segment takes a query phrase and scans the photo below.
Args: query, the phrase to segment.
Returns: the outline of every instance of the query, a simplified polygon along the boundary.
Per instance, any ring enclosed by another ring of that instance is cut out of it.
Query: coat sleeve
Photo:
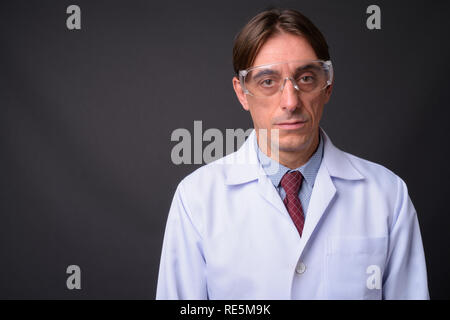
[[[427,273],[424,253],[421,235],[416,211],[409,196],[406,185],[402,179],[398,178],[398,188],[396,206],[390,230],[388,255],[386,267],[383,277],[383,299],[429,299],[429,294],[427,282]]]
[[[193,221],[191,213],[187,205],[182,181],[178,186],[171,204],[167,221],[163,243],[157,287],[156,299],[207,299],[207,294],[205,272],[205,261],[203,252],[201,236],[198,228]]]

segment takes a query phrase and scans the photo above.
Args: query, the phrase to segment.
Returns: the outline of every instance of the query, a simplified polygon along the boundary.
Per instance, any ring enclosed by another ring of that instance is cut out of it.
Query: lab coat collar
[[[262,175],[266,175],[258,159],[256,151],[254,147],[256,138],[255,130],[253,130],[247,139],[238,151],[229,155],[222,160],[231,165],[226,169],[226,185],[233,185],[249,182],[257,179]],[[324,165],[327,167],[329,175],[337,178],[349,180],[359,180],[365,178],[353,165],[347,155],[332,144],[331,140],[322,128],[320,128],[324,142],[324,152],[321,166]]]
[[[346,153],[336,147],[332,144],[331,140],[322,128],[320,126],[320,130],[324,139],[324,150],[323,161],[327,168],[330,176],[343,179],[350,180],[357,180],[364,179],[364,177],[354,166],[350,160]]]

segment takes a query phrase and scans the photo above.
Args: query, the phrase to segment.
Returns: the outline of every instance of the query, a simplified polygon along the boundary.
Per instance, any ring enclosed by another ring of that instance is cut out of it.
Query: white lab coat
[[[324,131],[320,128],[324,142],[324,154],[312,193],[301,239],[278,193],[258,162],[254,144],[256,137],[254,129],[239,151],[197,169],[178,184],[169,212],[163,244],[157,288],[157,299],[429,299],[426,268],[421,236],[416,213],[403,180],[384,167],[339,150],[333,144]]]

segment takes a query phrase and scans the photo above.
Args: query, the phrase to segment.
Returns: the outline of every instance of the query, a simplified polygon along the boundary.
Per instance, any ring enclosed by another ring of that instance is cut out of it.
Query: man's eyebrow
[[[271,69],[264,69],[262,70],[257,72],[253,77],[253,79],[256,79],[266,75],[280,74],[276,71]]]
[[[307,65],[296,68],[295,73],[297,74],[303,71],[308,70],[313,70],[318,71],[322,68],[314,64],[309,64]]]

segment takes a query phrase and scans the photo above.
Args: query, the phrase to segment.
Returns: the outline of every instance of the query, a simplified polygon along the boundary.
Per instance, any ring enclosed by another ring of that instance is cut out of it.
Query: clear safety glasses
[[[333,75],[333,70],[331,61],[315,60],[298,60],[294,61],[280,62],[270,64],[262,65],[239,71],[239,79],[245,93],[257,97],[271,97],[277,93],[282,92],[287,80],[291,81],[294,88],[298,91],[306,92],[310,93],[319,91],[324,89],[332,83]]]

